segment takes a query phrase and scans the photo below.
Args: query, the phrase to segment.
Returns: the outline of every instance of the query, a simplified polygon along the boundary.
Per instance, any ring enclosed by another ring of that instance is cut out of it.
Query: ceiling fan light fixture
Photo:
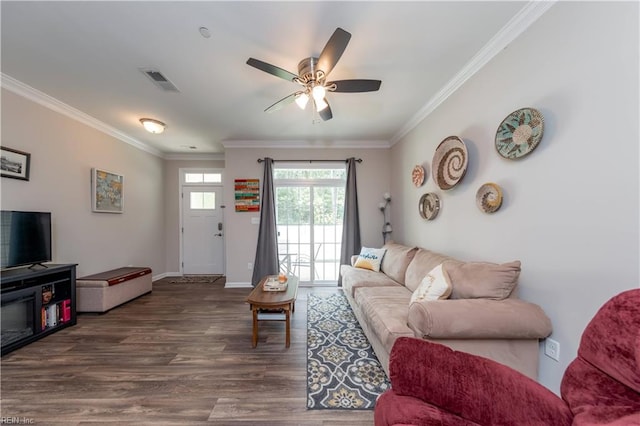
[[[321,102],[325,98],[326,92],[324,86],[320,85],[315,85],[312,89],[312,95],[316,103]]]
[[[296,74],[266,62],[251,57],[245,62],[250,66],[277,77],[301,85],[301,89],[281,99],[264,110],[267,112],[274,112],[295,101],[301,109],[305,109],[308,102],[312,98],[314,117],[318,115],[321,120],[326,121],[333,118],[332,108],[328,104],[326,92],[336,92],[353,93],[379,91],[381,80],[358,79],[327,81],[327,77],[343,54],[351,37],[350,33],[338,27],[323,48],[318,57],[312,56],[301,60],[298,64],[298,73]],[[313,122],[320,122],[314,118]]]
[[[139,119],[141,123],[148,132],[155,134],[159,134],[163,132],[166,126],[163,122],[153,119],[147,118],[146,118]]]
[[[295,101],[299,108],[303,110],[305,109],[307,104],[309,100],[309,96],[308,94],[303,92],[296,97]]]
[[[327,108],[328,104],[323,98],[319,99],[319,100],[314,98],[316,109],[319,112]]]

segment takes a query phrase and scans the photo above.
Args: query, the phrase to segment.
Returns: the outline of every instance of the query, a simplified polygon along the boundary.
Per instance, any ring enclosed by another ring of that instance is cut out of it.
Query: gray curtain
[[[343,229],[341,250],[340,265],[345,264],[349,265],[352,256],[359,253],[361,249],[361,243],[357,192],[356,169],[356,161],[354,157],[347,160],[347,178],[345,194],[345,202],[343,222]],[[342,278],[340,275],[338,281],[338,286],[342,286]]]
[[[279,271],[276,218],[275,197],[273,182],[273,159],[269,158],[264,158],[264,169],[259,232],[252,279],[252,285],[254,288],[265,275],[277,275]]]

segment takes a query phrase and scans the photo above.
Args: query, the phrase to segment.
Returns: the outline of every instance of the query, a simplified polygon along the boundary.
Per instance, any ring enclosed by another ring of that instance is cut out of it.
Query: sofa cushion
[[[449,299],[443,300],[417,302],[410,304],[407,319],[408,326],[414,331],[417,337],[451,339],[537,339],[546,337],[552,332],[551,322],[542,309],[537,305],[517,299],[508,299],[500,301],[485,299]]]
[[[445,262],[444,269],[449,275],[453,288],[451,296],[452,299],[468,299],[483,298],[497,300],[508,298],[517,283],[521,269],[521,265],[520,261],[514,261],[509,263],[499,264],[484,262]]]
[[[341,265],[340,271],[342,279],[342,286],[344,291],[349,293],[353,297],[356,289],[363,287],[372,287],[391,286],[402,287],[401,285],[385,275],[385,274],[355,267],[347,265]]]
[[[436,266],[448,260],[453,262],[457,262],[456,260],[447,256],[421,248],[419,248],[412,259],[407,268],[404,284],[411,292],[415,291],[422,281],[425,276]]]
[[[413,336],[414,334],[411,329],[407,326],[407,319],[409,304],[409,300],[412,294],[406,288],[400,285],[380,287],[363,287],[356,289],[354,299],[367,323],[368,327],[372,330],[387,352],[389,353],[396,339],[402,336]]]
[[[397,282],[404,284],[406,271],[408,266],[418,249],[417,247],[408,247],[400,244],[392,243],[386,243],[383,247],[387,249],[382,261],[381,271]]]
[[[383,257],[384,257],[386,250],[385,248],[375,249],[377,248],[372,248],[362,247],[360,254],[356,260],[354,267],[359,268],[371,270],[375,272],[379,272]]]
[[[443,265],[439,264],[427,274],[418,287],[413,293],[410,300],[410,304],[417,301],[430,301],[448,298],[452,291],[452,287],[447,274],[443,269]]]

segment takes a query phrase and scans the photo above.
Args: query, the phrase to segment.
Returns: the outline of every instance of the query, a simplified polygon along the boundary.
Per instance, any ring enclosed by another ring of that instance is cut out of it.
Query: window
[[[184,178],[186,183],[222,183],[222,173],[200,173],[186,172]]]
[[[190,208],[195,210],[200,209],[215,209],[216,205],[215,192],[200,192],[192,191],[190,194]]]

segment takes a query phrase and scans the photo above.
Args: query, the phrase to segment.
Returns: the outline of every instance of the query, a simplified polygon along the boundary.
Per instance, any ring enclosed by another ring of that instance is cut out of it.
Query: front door
[[[198,186],[183,186],[182,213],[183,225],[182,229],[183,235],[183,274],[224,274],[223,258],[224,248],[224,233],[222,199],[222,186]]]

